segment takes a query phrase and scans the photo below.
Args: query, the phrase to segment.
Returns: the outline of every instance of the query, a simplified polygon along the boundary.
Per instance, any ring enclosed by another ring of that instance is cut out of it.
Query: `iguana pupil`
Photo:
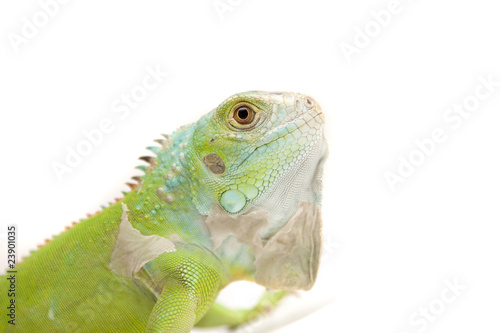
[[[246,119],[248,116],[248,110],[245,108],[243,108],[238,111],[238,115],[240,119]]]

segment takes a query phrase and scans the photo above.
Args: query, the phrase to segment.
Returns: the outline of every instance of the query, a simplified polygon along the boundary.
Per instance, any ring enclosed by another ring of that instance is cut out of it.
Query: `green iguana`
[[[319,107],[311,97],[294,93],[253,91],[233,95],[195,123],[181,128],[159,141],[160,147],[149,147],[155,157],[141,157],[150,164],[141,168],[145,173],[122,199],[61,233],[16,266],[16,325],[9,324],[5,314],[9,301],[6,297],[10,276],[2,276],[0,281],[2,317],[0,332],[188,332],[194,325],[204,327],[223,325],[234,327],[256,318],[268,304],[275,304],[288,290],[311,289],[317,276],[321,244],[321,222],[320,209],[322,168],[328,151],[323,132],[324,117]],[[214,303],[219,291],[236,280],[250,280],[275,291],[268,291],[254,309],[235,311]]]

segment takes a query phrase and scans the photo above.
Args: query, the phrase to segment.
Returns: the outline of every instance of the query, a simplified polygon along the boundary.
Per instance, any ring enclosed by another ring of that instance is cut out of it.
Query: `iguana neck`
[[[144,235],[158,235],[168,238],[173,238],[206,246],[209,242],[209,237],[202,224],[202,217],[199,213],[193,200],[197,195],[199,184],[193,174],[195,166],[190,164],[188,144],[193,128],[191,126],[182,128],[160,143],[163,147],[150,147],[149,149],[157,154],[155,158],[146,158],[150,163],[137,188],[125,195],[124,202],[129,210],[129,219],[134,228],[138,229]]]

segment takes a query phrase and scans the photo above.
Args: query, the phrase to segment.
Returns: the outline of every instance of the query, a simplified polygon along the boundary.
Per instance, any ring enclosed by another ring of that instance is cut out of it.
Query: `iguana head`
[[[202,165],[197,175],[209,194],[228,214],[242,214],[257,206],[266,205],[274,191],[278,190],[275,205],[291,205],[286,198],[300,195],[304,201],[319,202],[319,189],[315,187],[313,178],[325,151],[323,131],[324,117],[319,106],[311,97],[294,93],[252,91],[231,96],[197,123],[192,137],[193,151]]]
[[[256,281],[271,288],[307,289],[311,287],[315,279],[319,257],[321,224],[319,211],[321,196],[321,179],[323,162],[327,151],[323,133],[324,117],[319,106],[311,97],[296,93],[251,91],[231,96],[196,123],[190,142],[189,154],[192,160],[197,195],[193,199],[200,213],[208,216],[207,223],[217,248],[231,234],[238,242],[249,246],[254,250],[256,258]],[[285,281],[276,277],[279,269],[283,276],[283,269],[288,270],[289,278]],[[288,258],[283,259],[285,251]]]

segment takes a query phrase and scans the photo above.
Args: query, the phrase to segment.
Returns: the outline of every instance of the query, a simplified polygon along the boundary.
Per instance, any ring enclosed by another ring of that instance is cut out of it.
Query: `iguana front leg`
[[[186,286],[176,281],[169,281],[169,283],[165,286],[150,315],[146,332],[189,332],[195,323],[197,306],[193,292]]]
[[[149,317],[146,332],[163,332],[180,333],[189,332],[197,321],[202,318],[214,302],[220,289],[227,284],[227,274],[219,260],[209,251],[197,246],[183,245],[174,252],[162,254],[152,261],[146,264],[136,276],[157,296],[157,300]]]

